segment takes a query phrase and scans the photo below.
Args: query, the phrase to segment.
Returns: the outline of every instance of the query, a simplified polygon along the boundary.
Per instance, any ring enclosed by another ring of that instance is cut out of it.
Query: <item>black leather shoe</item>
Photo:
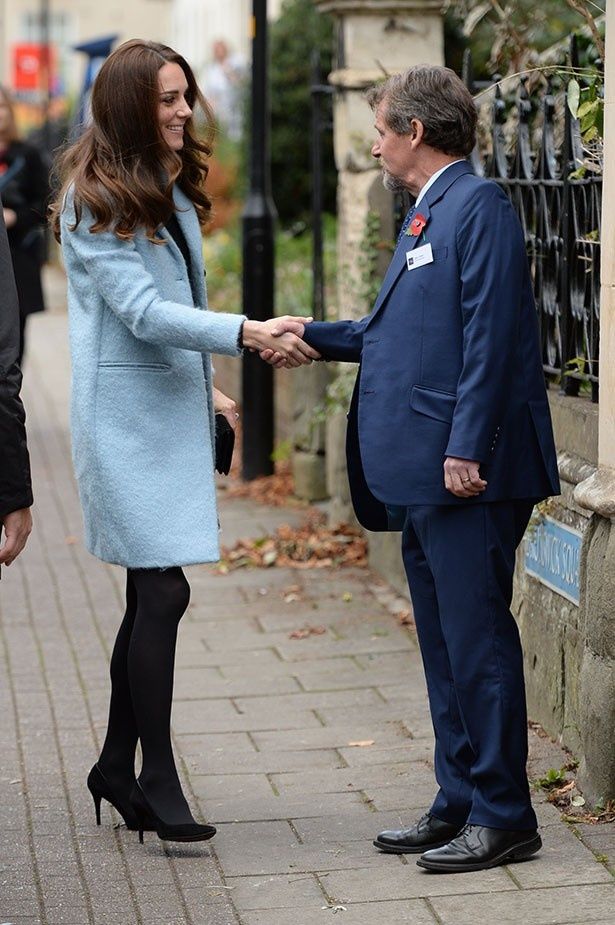
[[[521,831],[509,831],[469,824],[462,829],[459,835],[443,847],[427,851],[417,862],[419,866],[430,871],[455,873],[487,869],[506,863],[527,860],[543,846],[537,830]]]
[[[412,827],[407,829],[386,831],[381,832],[373,842],[375,846],[385,853],[421,853],[430,848],[435,848],[446,844],[459,833],[461,826],[445,822],[427,813]]]

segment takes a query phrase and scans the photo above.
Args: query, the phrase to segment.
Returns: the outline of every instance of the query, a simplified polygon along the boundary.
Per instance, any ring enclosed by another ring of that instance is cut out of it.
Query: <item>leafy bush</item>
[[[312,304],[311,235],[306,233],[298,236],[279,228],[276,232],[275,249],[275,292],[276,314],[312,315]],[[204,238],[203,249],[207,272],[207,285],[210,307],[217,311],[238,313],[242,311],[241,223],[236,220],[226,228],[216,230]],[[324,225],[324,253],[326,302],[330,307],[335,297],[336,263],[336,223],[333,216],[326,215]]]
[[[280,16],[271,26],[270,40],[271,52],[271,156],[274,200],[281,220],[286,223],[305,218],[310,209],[311,185],[310,148],[311,126],[311,55],[314,48],[321,51],[321,71],[325,80],[332,67],[333,25],[331,17],[319,13],[311,0],[285,0]],[[331,132],[323,132],[324,205],[325,211],[335,212],[336,171],[334,163]]]

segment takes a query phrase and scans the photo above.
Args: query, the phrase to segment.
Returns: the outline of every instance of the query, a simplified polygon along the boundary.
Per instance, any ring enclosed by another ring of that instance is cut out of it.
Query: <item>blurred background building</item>
[[[250,54],[250,30],[251,0],[233,0],[229,4],[215,0],[62,0],[0,0],[0,81],[11,89],[18,104],[18,118],[21,128],[26,132],[38,128],[48,112],[52,119],[74,109],[82,89],[87,62],[84,55],[75,52],[74,47],[111,35],[117,36],[117,43],[137,37],[169,43],[184,55],[199,76],[205,75],[214,61],[215,42],[224,42],[234,60],[246,67]],[[273,19],[279,14],[283,0],[269,0],[269,14]]]

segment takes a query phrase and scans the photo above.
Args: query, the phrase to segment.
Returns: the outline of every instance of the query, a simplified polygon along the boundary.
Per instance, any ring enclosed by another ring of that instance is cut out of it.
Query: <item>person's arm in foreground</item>
[[[17,361],[19,350],[19,311],[10,255],[3,219],[0,212],[0,484],[0,523],[4,528],[5,538],[0,548],[0,564],[10,565],[23,549],[32,528],[30,508],[33,502],[31,487],[30,469],[25,430],[25,414],[19,394],[21,385],[21,371]]]

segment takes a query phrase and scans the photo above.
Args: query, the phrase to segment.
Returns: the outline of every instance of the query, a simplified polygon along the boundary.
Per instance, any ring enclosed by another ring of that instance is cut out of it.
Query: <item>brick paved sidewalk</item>
[[[242,570],[218,577],[208,566],[188,569],[193,601],[181,627],[173,727],[184,782],[193,807],[220,828],[216,839],[200,846],[163,845],[151,832],[142,847],[105,802],[102,828],[97,828],[85,779],[104,735],[108,693],[107,660],[122,608],[123,572],[95,561],[82,548],[80,515],[71,470],[66,426],[67,366],[65,318],[57,312],[32,319],[25,392],[36,493],[36,526],[25,555],[3,576],[0,586],[0,923],[45,925],[314,925],[334,921],[344,925],[470,925],[615,923],[615,895],[610,874],[545,801],[537,805],[545,848],[535,861],[471,875],[433,876],[419,870],[411,856],[384,856],[372,849],[371,839],[382,828],[412,823],[433,795],[432,736],[416,642],[373,592],[374,577],[360,571]],[[224,498],[222,491],[223,541],[259,536],[300,515]],[[562,765],[565,756],[547,740],[532,737],[533,775]],[[586,841],[599,853],[613,845],[612,827],[593,827]],[[325,634],[291,640],[289,633],[307,623],[325,625]],[[287,601],[290,585],[301,589]]]

